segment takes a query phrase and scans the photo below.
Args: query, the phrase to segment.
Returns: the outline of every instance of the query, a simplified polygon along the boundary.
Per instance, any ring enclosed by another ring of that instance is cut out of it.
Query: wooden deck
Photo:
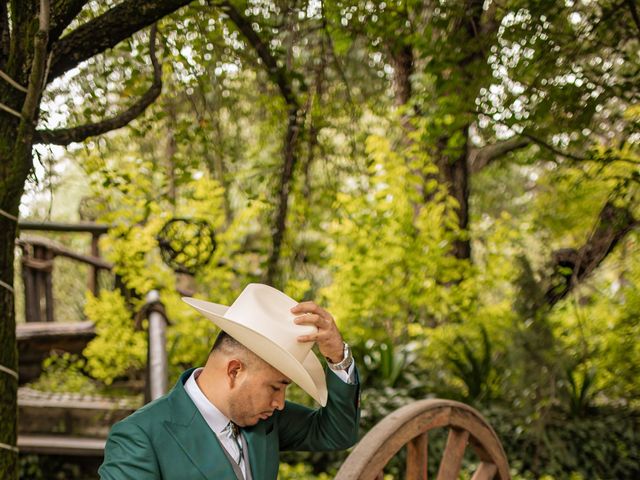
[[[103,456],[106,439],[100,438],[75,437],[59,435],[45,435],[23,434],[18,436],[18,447],[21,453],[30,453],[54,455],[86,456],[99,457]]]
[[[30,322],[16,325],[16,335],[18,347],[20,384],[35,380],[41,373],[42,361],[48,357],[53,350],[67,352],[75,354],[81,354],[88,342],[96,336],[94,324],[88,321],[63,323],[59,322]]]
[[[43,361],[53,353],[65,352],[80,355],[96,334],[93,322],[81,321],[72,323],[55,321],[52,286],[55,258],[62,256],[89,266],[88,289],[96,295],[98,291],[98,271],[112,269],[112,264],[100,258],[98,243],[100,236],[108,231],[107,225],[83,224],[72,225],[52,223],[39,223],[20,221],[20,230],[83,232],[91,233],[91,247],[89,253],[78,253],[48,238],[22,235],[15,243],[22,249],[21,268],[25,299],[25,318],[27,322],[16,326],[19,373],[18,406],[18,447],[21,453],[29,453],[75,457],[74,464],[83,466],[88,474],[82,478],[95,478],[96,462],[100,462],[109,429],[114,423],[127,416],[142,404],[141,396],[117,399],[102,396],[65,393],[43,392],[28,388],[27,384],[41,376]]]
[[[114,423],[127,416],[142,404],[142,399],[137,397],[118,399],[94,395],[85,395],[73,393],[63,393],[41,392],[30,388],[20,387],[18,393],[19,422],[18,447],[22,453],[95,457],[101,457],[109,429]]]
[[[39,377],[42,367],[42,361],[50,355],[52,351],[62,351],[79,354],[83,351],[89,341],[95,337],[95,328],[93,322],[84,321],[71,323],[55,322],[32,322],[16,325],[16,333],[19,355],[19,373],[21,386],[18,390],[18,448],[24,453],[89,457],[97,458],[102,457],[108,431],[113,424],[125,417],[142,405],[142,397],[114,398],[96,395],[86,395],[74,393],[44,392],[32,389],[23,384]]]

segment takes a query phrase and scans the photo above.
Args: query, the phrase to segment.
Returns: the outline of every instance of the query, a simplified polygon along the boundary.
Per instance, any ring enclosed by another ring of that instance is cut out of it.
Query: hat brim
[[[300,387],[322,406],[326,406],[328,394],[325,375],[322,365],[311,349],[301,363],[288,351],[267,337],[239,323],[224,316],[229,307],[227,306],[188,297],[182,297],[184,301],[213,322],[232,337],[279,371]]]

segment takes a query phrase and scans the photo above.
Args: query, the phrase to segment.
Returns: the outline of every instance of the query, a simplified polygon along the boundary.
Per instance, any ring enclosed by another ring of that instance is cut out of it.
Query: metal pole
[[[148,352],[148,359],[149,385],[148,390],[151,402],[166,393],[168,382],[168,365],[166,347],[166,328],[167,322],[165,316],[161,313],[153,309],[149,311]],[[160,302],[159,291],[153,290],[147,294],[146,300],[148,305]]]

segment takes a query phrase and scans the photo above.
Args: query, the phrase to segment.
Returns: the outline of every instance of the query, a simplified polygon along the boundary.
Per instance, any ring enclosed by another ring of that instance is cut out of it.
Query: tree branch
[[[151,28],[149,44],[150,55],[154,73],[152,85],[146,93],[133,105],[123,112],[109,119],[99,122],[80,126],[72,128],[49,130],[37,130],[36,133],[35,143],[41,143],[61,145],[67,145],[73,142],[79,142],[89,137],[99,135],[115,129],[123,127],[143,113],[148,106],[152,104],[162,91],[162,70],[157,60],[155,51],[156,45],[156,41],[157,25],[154,24]]]
[[[52,4],[52,11],[50,35],[50,41],[53,42],[57,40],[65,29],[78,14],[82,9],[84,5],[88,3],[88,0],[54,0]]]
[[[230,2],[225,0],[217,4],[229,17],[231,20],[250,43],[264,64],[271,79],[279,88],[281,95],[288,105],[293,106],[299,109],[299,104],[292,87],[291,83],[291,79],[286,70],[278,65],[277,61],[263,40],[258,35],[253,28],[250,23]]]
[[[18,128],[18,132],[16,138],[16,147],[15,151],[23,153],[25,149],[31,149],[39,102],[43,90],[47,59],[47,54],[48,34],[50,22],[50,6],[48,0],[40,0],[39,27],[34,40],[34,52],[27,90],[21,113],[22,119]],[[30,154],[23,156],[15,154],[15,158],[31,158]]]
[[[353,101],[351,92],[351,88],[345,72],[336,53],[333,41],[330,34],[327,23],[327,19],[325,9],[325,1],[320,1],[321,11],[321,21],[323,32],[333,60],[335,68],[339,75],[345,87],[346,94],[349,104],[353,105]]]
[[[496,1],[492,1],[489,5],[487,10],[481,15],[481,24],[480,31],[483,36],[492,35],[496,33],[498,29],[500,23],[497,18],[498,6]]]
[[[266,68],[269,78],[277,85],[281,95],[288,106],[288,112],[287,129],[283,149],[283,164],[278,192],[278,203],[276,208],[272,238],[272,250],[267,261],[266,283],[278,285],[279,281],[279,258],[286,228],[286,223],[288,208],[288,203],[293,175],[298,159],[297,145],[304,118],[301,105],[293,89],[291,72],[280,66],[267,45],[253,28],[250,21],[245,18],[229,1],[225,0],[217,4],[231,20],[252,46]],[[300,76],[301,90],[307,90],[303,80]]]
[[[52,51],[52,59],[49,79],[53,80],[93,56],[113,47],[136,32],[154,23],[158,20],[185,5],[189,4],[193,0],[125,0],[98,17],[80,26],[53,44]]]
[[[587,158],[559,150],[548,143],[536,137],[529,134],[522,132],[521,136],[529,139],[533,142],[557,155],[566,158],[577,161],[583,161],[588,160]]]
[[[636,8],[636,0],[626,0],[626,3],[629,8],[630,11],[635,24],[638,30],[639,35],[640,33],[640,17]]]
[[[23,92],[23,93],[27,93],[27,88],[22,86],[7,74],[4,71],[0,70],[0,78],[7,82],[8,83],[17,90]]]
[[[267,283],[272,284],[278,281],[278,270],[279,258],[286,228],[286,221],[288,209],[288,200],[293,179],[293,173],[298,160],[297,144],[301,128],[302,120],[300,112],[295,106],[290,106],[287,130],[284,145],[284,161],[280,181],[278,196],[278,203],[275,220],[275,227],[272,234],[273,240],[273,247],[270,255],[267,261],[267,270],[266,279]]]
[[[548,150],[557,155],[577,162],[598,161],[618,161],[632,164],[637,166],[640,162],[632,158],[616,155],[611,155],[599,160],[596,155],[595,157],[589,156],[582,156],[562,151],[552,146],[548,143],[527,133],[522,133],[521,136],[529,139],[534,143]]]
[[[513,151],[524,148],[530,145],[531,141],[525,138],[519,137],[514,137],[505,141],[499,142],[480,148],[474,148],[470,149],[469,156],[470,173],[476,173],[480,171],[496,160]]]
[[[634,218],[630,209],[626,206],[617,206],[611,198],[604,206],[599,215],[597,223],[585,244],[578,249],[562,249],[552,252],[552,273],[548,280],[545,296],[546,303],[550,308],[562,299],[596,269],[626,234],[639,224],[638,220]]]

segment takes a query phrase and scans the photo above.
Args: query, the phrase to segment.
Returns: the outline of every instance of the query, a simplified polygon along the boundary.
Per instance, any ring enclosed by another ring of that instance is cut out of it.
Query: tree
[[[302,137],[305,113],[300,101],[296,90],[305,91],[306,87],[302,76],[292,74],[276,57],[269,47],[269,43],[256,32],[251,23],[231,2],[225,1],[221,3],[222,11],[228,14],[231,20],[252,46],[267,71],[269,79],[276,85],[282,99],[286,103],[287,125],[283,151],[283,165],[278,190],[277,208],[275,218],[273,235],[273,246],[268,260],[266,278],[267,283],[277,285],[281,283],[278,266],[283,239],[285,231],[291,186],[293,174],[298,162],[299,153],[298,140]],[[293,83],[294,78],[298,78],[298,87],[294,87]]]
[[[136,251],[134,234],[111,243],[117,261],[144,290],[150,283],[133,252],[150,253],[161,213],[185,211],[185,203],[221,213],[201,199],[203,184],[223,197],[225,228],[220,235],[229,258],[214,257],[213,267],[198,278],[205,287],[215,284],[231,297],[234,279],[269,280],[295,296],[325,294],[356,332],[381,340],[439,336],[452,343],[462,322],[484,328],[499,353],[507,335],[533,324],[539,329],[515,350],[538,350],[553,363],[564,346],[555,336],[552,318],[577,296],[629,240],[638,224],[638,13],[634,2],[523,0],[277,2],[203,1],[171,16],[172,29],[159,29],[169,90],[152,106],[160,90],[159,70],[146,34],[135,32],[188,2],[100,2],[52,0],[49,28],[37,2],[1,1],[0,100],[0,209],[2,281],[10,285],[18,200],[32,164],[32,142],[66,145],[126,124],[146,108],[149,122],[135,124],[123,134],[85,144],[85,153],[76,155],[98,185],[100,200],[130,193],[111,213],[128,211],[131,230],[144,233],[145,241]],[[56,80],[87,60],[68,84],[85,92],[88,107],[68,117],[81,127],[44,129],[41,95],[55,96]],[[0,323],[0,364],[15,369],[12,312]],[[114,100],[97,81],[101,68],[117,70],[122,59],[123,93]],[[0,372],[2,421],[15,413],[15,381]],[[2,287],[0,311],[13,312],[9,289]],[[115,166],[102,170],[90,161],[105,152]],[[633,314],[620,316],[620,331],[633,331]],[[8,433],[0,442],[15,442],[15,427]],[[192,182],[194,174],[209,174],[204,183]],[[136,176],[137,168],[156,161],[155,166]],[[139,155],[140,164],[124,163],[129,155]],[[150,171],[162,181],[142,178]],[[127,108],[127,96],[140,99]],[[126,191],[126,182],[141,183]]]
[[[107,50],[141,29],[153,24],[186,4],[191,0],[161,0],[125,1],[118,4],[109,3],[108,7],[93,18],[83,23],[74,22],[83,9],[91,4],[88,0],[16,1],[3,0],[0,4],[0,69],[2,73],[0,84],[0,239],[0,312],[0,363],[4,368],[0,375],[0,447],[0,474],[5,478],[15,477],[17,472],[16,427],[16,406],[17,379],[10,372],[17,371],[17,358],[15,338],[15,316],[12,286],[14,251],[20,200],[33,165],[32,147],[35,141],[63,145],[121,127],[143,112],[159,95],[161,87],[161,77],[153,49],[153,34],[150,52],[154,63],[154,74],[151,89],[136,102],[120,114],[96,123],[60,130],[38,131],[39,108],[44,88],[86,60]]]
[[[404,142],[418,142],[438,166],[437,179],[457,202],[458,226],[462,234],[451,250],[457,258],[471,259],[471,217],[481,217],[483,211],[470,211],[470,190],[474,178],[494,162],[514,162],[516,152],[525,151],[532,167],[551,160],[560,169],[571,169],[579,163],[605,165],[610,162],[637,164],[636,160],[610,147],[606,156],[599,154],[601,143],[612,146],[633,133],[634,123],[619,118],[637,99],[637,60],[632,53],[637,46],[637,13],[633,3],[605,2],[595,5],[584,2],[487,2],[465,1],[451,2],[401,2],[338,2],[329,17],[336,24],[342,21],[352,39],[366,38],[365,48],[383,59],[380,64],[393,67],[390,74],[395,103],[401,107],[406,132]],[[546,291],[538,308],[548,309],[586,278],[637,223],[637,214],[632,213],[637,197],[622,184],[637,183],[627,171],[604,200],[594,221],[592,232],[579,248],[557,248],[548,254],[548,268],[541,272],[540,287]],[[414,187],[423,192],[434,175],[423,175],[424,183]],[[617,127],[612,128],[601,118],[617,118]],[[423,203],[430,201],[429,195],[423,194]]]

